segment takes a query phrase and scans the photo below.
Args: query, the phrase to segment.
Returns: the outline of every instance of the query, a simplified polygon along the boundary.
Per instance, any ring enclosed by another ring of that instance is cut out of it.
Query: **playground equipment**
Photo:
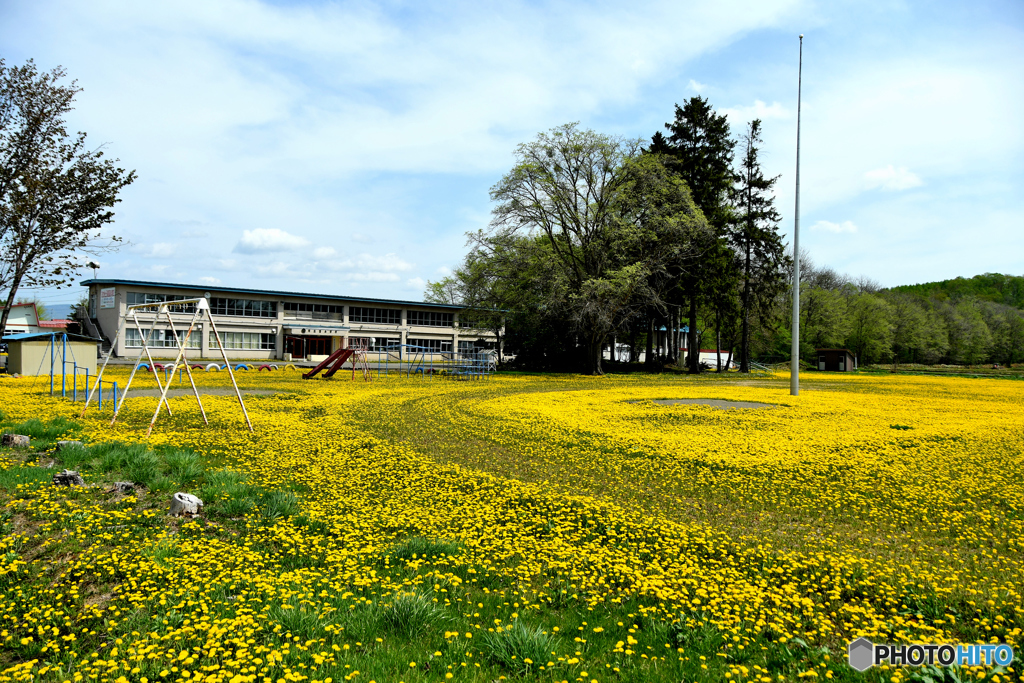
[[[302,375],[303,379],[311,379],[323,370],[328,367],[322,378],[330,378],[341,369],[345,362],[351,359],[352,369],[352,380],[358,368],[361,372],[365,381],[371,381],[370,371],[366,360],[367,350],[365,345],[357,342],[347,347],[339,349],[331,354],[312,369]]]
[[[252,432],[253,428],[218,331],[210,311],[209,302],[205,297],[190,299],[129,305],[121,319],[115,337],[119,336],[122,328],[127,324],[130,317],[142,339],[142,346],[120,400],[116,405],[110,425],[114,424],[128,394],[132,381],[140,367],[144,365],[155,370],[156,366],[149,351],[149,340],[158,320],[164,315],[178,347],[178,353],[173,362],[173,367],[180,367],[187,373],[205,425],[209,424],[201,399],[192,374],[192,368],[186,361],[186,343],[203,313],[213,332],[231,380],[248,428]],[[165,407],[169,415],[173,413],[166,398],[170,385],[169,376],[165,376],[165,382],[161,382],[160,374],[154,371],[154,376],[161,392],[161,396],[146,433],[148,439],[161,409]],[[190,305],[194,308],[192,319],[184,335],[179,336],[171,315],[171,308],[185,312]],[[83,416],[108,364],[113,352],[112,345],[97,376],[96,383],[87,398],[82,412]],[[149,329],[145,333],[137,317],[138,310],[156,310]],[[142,362],[144,353],[148,364]]]
[[[377,376],[394,373],[410,377],[414,375],[460,380],[481,379],[489,378],[496,370],[496,353],[488,350],[450,352],[443,352],[422,346],[406,344],[394,344],[380,347],[374,351],[377,355],[376,366]]]

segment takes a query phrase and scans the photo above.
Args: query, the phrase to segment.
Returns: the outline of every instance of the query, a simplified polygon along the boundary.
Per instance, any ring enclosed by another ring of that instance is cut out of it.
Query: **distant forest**
[[[1024,276],[1016,276],[993,273],[987,273],[967,279],[962,277],[935,282],[900,286],[889,288],[889,291],[915,294],[927,298],[943,301],[972,297],[981,300],[1024,309]]]
[[[801,271],[801,358],[813,360],[815,348],[844,347],[854,351],[860,364],[883,363],[907,363],[973,365],[987,363],[1007,365],[1024,362],[1024,277],[989,273],[972,277],[885,288],[866,278],[851,278],[826,267],[816,267],[810,259],[802,255],[807,264]],[[760,338],[755,347],[777,359],[787,358],[791,327],[782,315],[791,300],[788,295],[779,299],[778,326],[760,328]]]

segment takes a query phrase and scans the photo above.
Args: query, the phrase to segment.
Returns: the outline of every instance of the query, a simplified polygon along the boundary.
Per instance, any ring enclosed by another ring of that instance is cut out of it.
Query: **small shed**
[[[81,373],[87,371],[92,375],[96,375],[98,352],[100,340],[77,334],[53,333],[25,333],[5,336],[0,340],[8,349],[6,370],[8,374],[31,375],[49,375],[51,367],[51,343],[53,347],[53,372],[57,375],[61,374],[61,360],[67,361],[65,373],[69,375],[73,373],[75,363]]]
[[[853,353],[847,349],[816,349],[817,361],[818,370],[840,372],[856,370],[856,362]]]

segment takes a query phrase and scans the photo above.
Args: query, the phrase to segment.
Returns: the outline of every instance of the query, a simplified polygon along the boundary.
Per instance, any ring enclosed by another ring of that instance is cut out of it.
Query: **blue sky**
[[[754,116],[764,119],[764,166],[779,178],[777,201],[788,240],[792,233],[795,153],[797,34],[805,34],[801,186],[801,244],[818,264],[892,285],[995,272],[1024,274],[1024,2],[589,2],[313,2],[70,2],[0,1],[0,54],[12,65],[33,57],[42,69],[62,64],[83,89],[70,123],[140,176],[124,194],[112,230],[132,244],[101,259],[100,276],[412,299],[462,260],[466,232],[487,227],[491,206],[487,191],[512,165],[514,148],[543,130],[572,121],[604,133],[647,139],[673,116],[674,105],[698,93],[727,115],[736,133]],[[77,289],[37,293],[50,304],[71,303],[80,294]]]

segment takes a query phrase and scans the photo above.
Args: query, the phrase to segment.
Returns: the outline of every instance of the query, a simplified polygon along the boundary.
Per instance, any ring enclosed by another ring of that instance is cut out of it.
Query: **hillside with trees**
[[[889,288],[894,291],[918,295],[937,300],[953,300],[971,297],[981,300],[1010,306],[1024,310],[1024,276],[1005,275],[996,273],[987,273],[970,278],[957,277],[959,278],[921,284],[907,285]]]

